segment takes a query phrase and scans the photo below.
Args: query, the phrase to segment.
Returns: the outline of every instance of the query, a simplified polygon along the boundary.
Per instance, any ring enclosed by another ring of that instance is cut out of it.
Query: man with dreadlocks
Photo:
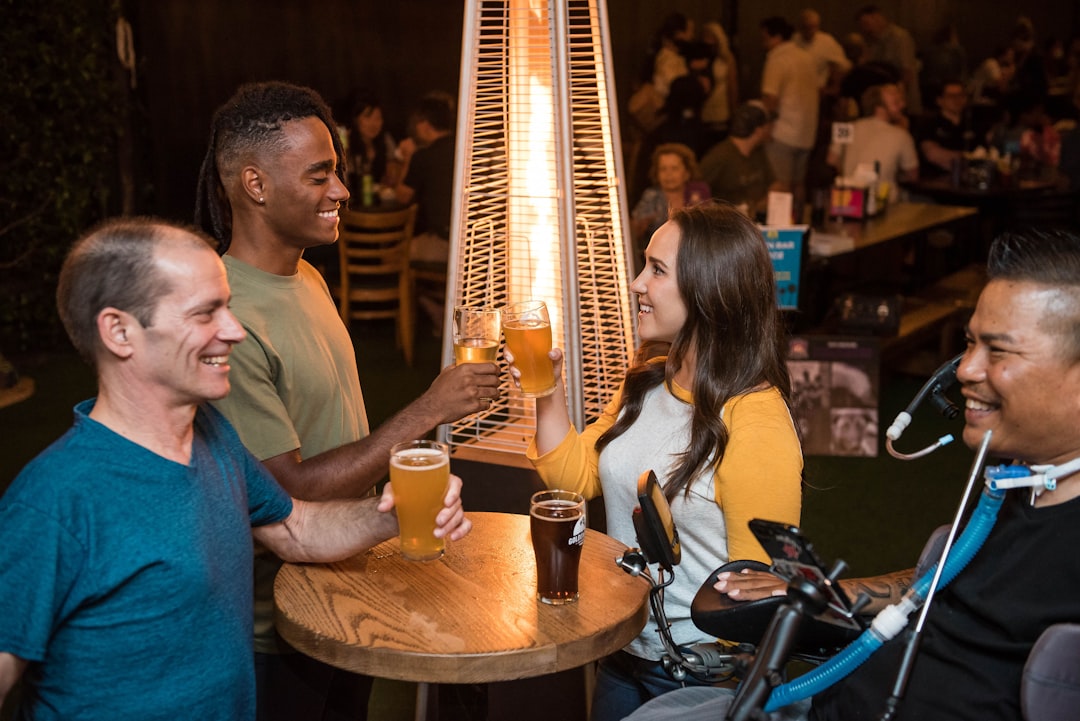
[[[302,257],[305,249],[331,245],[338,239],[338,209],[350,196],[343,182],[343,152],[326,103],[311,89],[276,82],[243,85],[215,114],[197,189],[196,223],[218,241],[232,291],[231,309],[247,332],[247,340],[232,351],[231,394],[215,404],[237,429],[243,442],[294,497],[307,500],[365,496],[387,472],[391,445],[425,435],[436,426],[484,409],[497,392],[499,370],[495,364],[466,364],[445,369],[422,396],[369,435],[353,345],[321,275]],[[264,549],[257,549],[255,565],[255,645],[259,719],[365,719],[371,680],[334,669],[292,651],[273,631],[273,583],[280,561]]]

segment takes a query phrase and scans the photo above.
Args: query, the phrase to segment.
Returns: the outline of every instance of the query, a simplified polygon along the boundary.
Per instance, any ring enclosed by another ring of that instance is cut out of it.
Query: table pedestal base
[[[422,682],[417,684],[416,693],[416,703],[414,717],[415,721],[438,721],[438,712],[439,708],[438,699],[438,684],[434,684]]]

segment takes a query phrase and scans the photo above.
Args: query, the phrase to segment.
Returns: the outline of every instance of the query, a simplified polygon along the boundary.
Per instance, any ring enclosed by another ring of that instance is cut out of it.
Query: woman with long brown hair
[[[579,434],[570,425],[561,378],[562,352],[552,350],[559,385],[553,394],[536,400],[537,430],[529,455],[546,484],[605,498],[608,533],[628,546],[638,546],[632,522],[638,476],[651,468],[662,484],[680,534],[683,556],[674,583],[665,590],[665,608],[677,645],[704,641],[690,619],[690,604],[698,588],[713,569],[732,559],[769,560],[746,526],[751,517],[796,524],[800,518],[802,457],[798,436],[789,411],[790,381],[785,363],[785,342],[770,258],[760,230],[730,203],[708,203],[672,211],[671,218],[655,232],[646,251],[645,268],[629,287],[639,301],[638,334],[642,343],[668,345],[666,354],[633,363],[620,390],[599,419]],[[601,662],[592,705],[594,721],[623,718],[648,699],[681,685],[666,674],[661,663],[663,649],[651,624],[629,646]]]

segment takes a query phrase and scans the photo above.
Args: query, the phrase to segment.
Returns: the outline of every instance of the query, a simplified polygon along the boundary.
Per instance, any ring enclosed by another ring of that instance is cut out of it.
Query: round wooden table
[[[281,636],[299,651],[333,666],[376,677],[424,683],[485,683],[528,678],[580,667],[623,647],[641,632],[648,618],[648,582],[631,576],[614,562],[626,549],[622,544],[599,532],[588,529],[581,559],[578,602],[562,606],[546,606],[535,599],[535,564],[529,536],[529,516],[497,513],[469,513],[474,530],[461,541],[449,542],[444,558],[429,562],[407,561],[400,555],[396,538],[348,560],[326,565],[284,564],[275,582],[276,623]]]

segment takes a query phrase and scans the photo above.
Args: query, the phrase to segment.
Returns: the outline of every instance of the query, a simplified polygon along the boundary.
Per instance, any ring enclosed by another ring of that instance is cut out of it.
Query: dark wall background
[[[399,137],[410,105],[430,89],[456,93],[463,17],[461,3],[437,0],[393,1],[324,0],[314,3],[285,0],[138,0],[135,39],[142,62],[140,70],[141,94],[152,129],[150,181],[153,185],[153,212],[183,220],[191,220],[196,178],[208,138],[208,129],[213,111],[244,81],[284,80],[314,87],[336,109],[357,86],[371,88],[383,99],[389,125]]]
[[[355,87],[370,87],[383,99],[389,127],[400,138],[409,107],[431,89],[457,93],[464,5],[460,0],[325,0],[312,4],[289,0],[128,0],[140,64],[138,97],[144,108],[150,146],[142,162],[144,210],[182,220],[190,220],[196,178],[213,110],[242,82],[276,79],[310,85],[335,106],[340,105]],[[608,0],[618,97],[628,97],[654,31],[669,12],[679,11],[699,22],[718,18],[728,30],[739,58],[743,97],[755,97],[762,57],[758,24],[763,17],[778,14],[793,20],[805,3],[788,0],[666,0]],[[897,23],[908,28],[919,43],[925,43],[944,22],[955,22],[973,64],[990,53],[994,46],[1003,42],[1019,13],[1032,18],[1040,41],[1051,35],[1066,39],[1080,32],[1080,3],[1076,0],[984,0],[892,0],[878,3]],[[849,0],[821,0],[812,5],[823,15],[823,28],[838,36],[854,30],[854,13],[863,3]]]

